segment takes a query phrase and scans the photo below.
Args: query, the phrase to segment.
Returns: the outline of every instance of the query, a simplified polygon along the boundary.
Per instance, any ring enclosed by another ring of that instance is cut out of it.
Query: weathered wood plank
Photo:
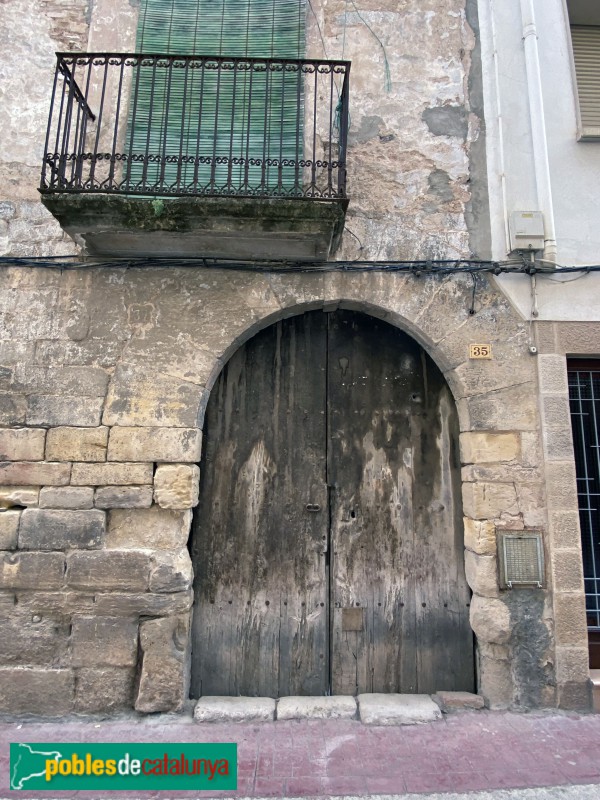
[[[324,694],[328,687],[327,575],[324,554],[328,523],[325,469],[325,317],[321,312],[287,319],[263,331],[236,352],[223,371],[212,392],[206,415],[206,465],[202,471],[200,504],[195,517],[192,552],[195,574],[195,604],[193,629],[192,694],[261,695]],[[307,510],[311,504],[321,510]]]
[[[454,408],[442,375],[414,340],[383,322],[348,312],[337,312],[330,317],[328,375],[328,481],[333,484],[331,520],[333,626],[332,631],[332,692],[430,692],[452,683],[452,688],[473,689],[472,635],[468,623],[468,588],[465,580],[460,521],[455,498],[459,496],[455,452],[457,434]],[[343,632],[338,609],[358,604],[366,609],[363,632]],[[467,615],[457,613],[464,605]]]

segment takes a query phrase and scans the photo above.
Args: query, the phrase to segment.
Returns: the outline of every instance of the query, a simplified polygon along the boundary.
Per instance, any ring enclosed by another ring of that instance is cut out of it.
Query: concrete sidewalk
[[[581,791],[525,793],[526,798],[600,799],[600,715],[583,716],[545,712],[525,714],[481,711],[451,714],[439,721],[420,725],[391,727],[369,726],[353,720],[320,720],[230,724],[197,724],[188,716],[133,717],[110,720],[74,719],[46,722],[0,723],[0,798],[43,797],[50,800],[50,793],[8,792],[9,742],[238,742],[239,785],[236,793],[215,792],[211,795],[227,797],[295,797],[401,795],[405,793],[494,792],[486,797],[518,798],[522,792],[495,792],[502,789],[581,785]],[[194,792],[112,792],[110,796],[147,798],[192,797]],[[52,797],[97,797],[94,792],[52,793]]]

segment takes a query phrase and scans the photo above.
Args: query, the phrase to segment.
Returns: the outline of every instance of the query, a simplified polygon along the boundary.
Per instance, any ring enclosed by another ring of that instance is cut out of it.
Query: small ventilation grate
[[[541,531],[528,531],[516,533],[499,532],[500,543],[501,585],[505,588],[512,588],[516,586],[535,586],[542,589],[544,581],[544,561]]]

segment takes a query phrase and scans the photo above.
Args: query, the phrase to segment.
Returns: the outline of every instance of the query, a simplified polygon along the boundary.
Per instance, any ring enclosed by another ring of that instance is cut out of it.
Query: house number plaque
[[[469,347],[469,359],[492,359],[492,350],[490,344],[471,344]]]

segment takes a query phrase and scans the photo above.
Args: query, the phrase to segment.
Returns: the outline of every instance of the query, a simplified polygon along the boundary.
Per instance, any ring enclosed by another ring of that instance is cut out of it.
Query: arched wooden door
[[[213,389],[207,409],[200,500],[195,516],[191,546],[195,575],[191,695],[239,695],[276,696],[390,692],[427,693],[442,690],[474,690],[473,637],[469,622],[469,591],[464,574],[456,411],[443,376],[422,348],[410,337],[388,324],[359,313],[316,311],[284,320],[260,332],[233,355]]]

